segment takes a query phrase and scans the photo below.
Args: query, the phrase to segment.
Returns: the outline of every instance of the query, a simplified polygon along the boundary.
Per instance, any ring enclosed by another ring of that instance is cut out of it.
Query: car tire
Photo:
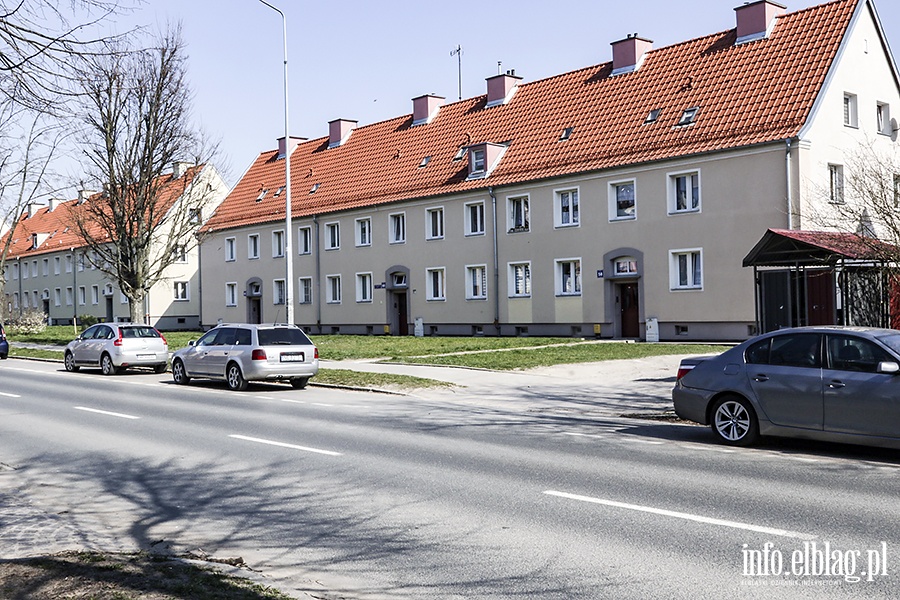
[[[118,370],[113,363],[109,354],[104,353],[101,357],[100,365],[102,374],[108,376],[116,374]]]
[[[306,376],[301,378],[294,378],[290,380],[291,386],[295,389],[302,389],[306,388],[309,380]]]
[[[64,358],[64,364],[66,371],[71,372],[77,372],[80,367],[76,365],[74,360],[74,356],[72,352],[66,352]]]
[[[234,391],[241,391],[246,390],[248,386],[248,382],[243,376],[240,367],[235,363],[230,363],[226,369],[226,380],[229,388]]]
[[[720,442],[733,446],[749,446],[756,442],[759,436],[759,426],[758,419],[753,408],[747,400],[741,397],[733,395],[723,397],[717,401],[712,411],[710,422],[711,429]]]
[[[187,374],[183,362],[180,360],[175,360],[172,365],[172,374],[174,382],[179,385],[185,385],[189,383],[191,378]]]
[[[154,373],[158,374],[162,374],[166,372],[167,370],[167,364],[163,363],[165,364],[160,364],[155,366],[154,369]]]

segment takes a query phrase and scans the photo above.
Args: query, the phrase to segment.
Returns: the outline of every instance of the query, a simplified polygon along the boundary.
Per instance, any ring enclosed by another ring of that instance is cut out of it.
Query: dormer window
[[[486,143],[481,143],[466,147],[468,151],[469,169],[468,179],[479,179],[488,177],[492,171],[497,165],[508,147],[506,144]]]
[[[661,113],[661,109],[654,109],[649,112],[643,124],[651,124],[656,122],[659,117]]]
[[[471,172],[476,173],[485,172],[485,167],[486,153],[484,149],[478,150],[473,150],[471,154],[472,165],[471,166]]]
[[[568,127],[563,130],[563,131],[558,141],[565,141],[569,140],[574,130],[574,127]]]
[[[693,124],[697,115],[699,111],[699,107],[694,107],[685,110],[682,115],[677,124],[677,126],[681,126]]]

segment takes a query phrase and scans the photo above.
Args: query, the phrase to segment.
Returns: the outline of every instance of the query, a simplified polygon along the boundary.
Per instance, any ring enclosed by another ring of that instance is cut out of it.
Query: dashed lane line
[[[292,444],[252,437],[234,434],[227,436],[233,439],[286,448],[330,456],[342,456],[342,453],[326,450]]]
[[[132,420],[140,419],[140,417],[125,414],[84,407],[78,406],[72,407],[77,410],[121,418]]]

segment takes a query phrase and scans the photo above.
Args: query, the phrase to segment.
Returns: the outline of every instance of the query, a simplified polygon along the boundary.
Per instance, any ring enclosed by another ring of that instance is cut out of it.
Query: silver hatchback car
[[[66,370],[71,372],[78,371],[80,367],[99,367],[105,376],[121,372],[131,367],[150,367],[157,373],[163,373],[167,370],[168,346],[165,337],[157,330],[151,326],[131,323],[101,323],[90,327],[67,345],[64,352],[64,362]]]
[[[193,378],[225,380],[231,390],[245,390],[251,381],[289,381],[294,388],[305,388],[310,378],[318,373],[319,364],[318,349],[300,327],[291,325],[226,324],[211,329],[198,340],[179,350],[173,355],[172,364],[173,380],[178,384],[186,384]]]

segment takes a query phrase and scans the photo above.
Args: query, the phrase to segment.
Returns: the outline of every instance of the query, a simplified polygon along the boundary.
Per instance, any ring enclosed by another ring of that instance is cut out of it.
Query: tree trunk
[[[144,306],[145,295],[142,290],[134,292],[133,296],[129,296],[130,321],[134,323],[147,323],[146,318],[150,315],[145,315]]]

